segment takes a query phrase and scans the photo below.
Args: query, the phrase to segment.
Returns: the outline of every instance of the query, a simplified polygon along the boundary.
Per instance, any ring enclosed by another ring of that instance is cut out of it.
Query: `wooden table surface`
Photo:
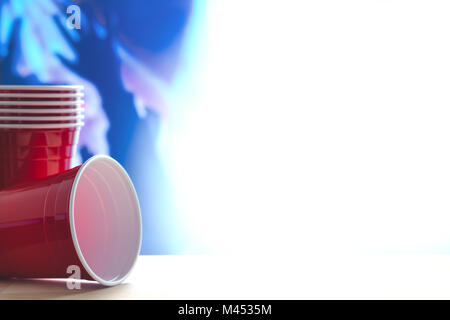
[[[256,257],[200,255],[179,256],[141,256],[129,278],[121,285],[114,287],[103,287],[93,282],[82,282],[80,290],[69,290],[64,280],[0,280],[0,299],[195,299],[363,299],[392,299],[399,298],[450,299],[450,255],[387,255],[365,256],[299,256],[294,257],[278,256]]]

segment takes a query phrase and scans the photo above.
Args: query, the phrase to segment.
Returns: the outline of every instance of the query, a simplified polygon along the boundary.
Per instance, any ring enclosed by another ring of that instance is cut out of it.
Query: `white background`
[[[163,136],[162,153],[171,175],[181,229],[188,231],[187,252],[211,251],[216,252],[311,252],[348,251],[415,252],[426,253],[449,252],[450,242],[450,1],[410,1],[389,0],[320,1],[209,0],[197,2],[194,17],[187,35],[184,71],[176,83],[171,120]]]

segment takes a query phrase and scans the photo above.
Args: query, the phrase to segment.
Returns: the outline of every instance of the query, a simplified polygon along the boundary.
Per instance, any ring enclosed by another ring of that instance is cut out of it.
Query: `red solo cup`
[[[63,158],[64,155],[57,159],[43,159],[13,160],[10,158],[0,158],[0,177],[3,179],[4,183],[3,187],[19,184],[24,182],[37,180],[63,172],[73,167],[71,158]],[[30,153],[29,157],[44,153],[43,149],[32,149]],[[11,165],[5,168],[4,163]]]
[[[40,86],[20,85],[0,85],[0,93],[38,93],[36,92],[43,93],[78,93],[84,90],[83,86],[75,85],[63,85],[59,86],[49,85]]]
[[[26,93],[28,94],[22,93],[0,93],[0,101],[37,101],[41,102],[48,101],[75,101],[80,100],[84,97],[83,93],[62,94],[58,94]]]
[[[67,108],[56,108],[52,109],[51,107],[38,108],[2,108],[0,105],[0,116],[12,115],[29,116],[39,116],[43,115],[56,116],[71,114],[84,114],[85,110],[84,107],[79,106]]]
[[[28,125],[37,127],[44,126],[55,125],[55,128],[58,128],[59,125],[71,125],[76,126],[74,125],[82,126],[83,122],[80,120],[66,120],[49,122],[47,121],[36,121],[32,122],[28,121],[1,121],[0,119],[0,128],[4,127],[15,126],[28,126]]]
[[[75,121],[82,120],[84,119],[84,115],[65,116],[39,116],[41,115],[35,116],[24,115],[14,116],[9,116],[1,115],[0,113],[0,121],[3,122],[8,123],[11,121],[32,122],[50,122],[71,121]]]
[[[2,211],[0,218],[0,276],[5,277],[32,278],[68,278],[68,266],[79,266],[82,279],[95,280],[104,285],[111,286],[121,283],[131,272],[140,250],[141,240],[141,217],[138,199],[133,185],[125,170],[112,158],[105,156],[97,156],[87,160],[83,165],[54,176],[1,190],[0,195],[0,207]]]
[[[60,116],[50,115],[52,116],[26,116],[22,115],[16,116],[6,116],[0,115],[0,124],[61,124],[72,123],[74,124],[81,123],[84,118],[84,115]]]
[[[34,124],[0,124],[0,129],[57,129],[68,128],[81,127],[85,124],[82,122],[76,122],[78,123],[74,123],[60,124],[56,123]]]
[[[84,104],[84,100],[78,100],[74,101],[0,101],[0,108],[12,109],[47,108],[79,108]]]
[[[23,125],[17,124],[0,124],[0,150],[2,150],[0,158],[0,188],[9,186],[20,183],[31,181],[60,173],[71,168],[72,160],[79,137],[80,124],[44,124],[46,125],[32,124]]]
[[[0,154],[0,158],[8,159],[12,156],[20,160],[26,160],[30,159],[35,160],[72,159],[73,151],[74,146],[70,145],[69,146],[57,147],[32,147],[34,148],[26,147],[18,147],[10,150],[6,150]]]
[[[53,128],[53,129],[57,128],[61,128],[68,126],[76,126],[80,127],[84,125],[84,122],[81,120],[69,120],[51,121],[53,122],[45,121],[4,121],[0,120],[0,129],[9,128],[23,128],[27,129],[31,128],[35,129],[36,128]]]
[[[6,109],[0,108],[0,116],[71,116],[80,115],[84,114],[84,108],[64,109],[36,109],[38,108],[32,109]]]
[[[68,93],[43,93],[36,91],[38,92],[28,93],[16,93],[18,92],[10,93],[1,93],[0,91],[0,98],[9,98],[7,97],[16,98],[30,98],[43,99],[47,98],[52,99],[76,98],[80,98],[84,97],[84,92]]]
[[[17,97],[4,97],[0,96],[0,101],[35,101],[39,102],[54,101],[80,101],[82,97],[76,97],[56,98],[33,98],[25,97],[21,98]]]

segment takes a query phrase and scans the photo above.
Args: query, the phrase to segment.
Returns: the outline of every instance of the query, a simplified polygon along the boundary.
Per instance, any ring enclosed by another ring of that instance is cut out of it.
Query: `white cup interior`
[[[106,286],[112,286],[121,283],[129,274],[139,254],[141,243],[141,216],[139,203],[135,189],[128,175],[118,162],[107,156],[96,156],[87,161],[80,169],[73,184],[70,203],[70,224],[73,242],[79,258],[85,269],[93,279]]]

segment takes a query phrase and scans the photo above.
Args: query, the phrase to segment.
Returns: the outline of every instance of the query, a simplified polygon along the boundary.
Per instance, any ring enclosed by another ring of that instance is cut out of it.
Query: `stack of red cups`
[[[141,219],[139,203],[134,187],[126,171],[112,158],[105,156],[95,156],[80,166],[72,168],[73,158],[84,116],[83,86],[0,86],[0,277],[64,278],[77,276],[81,279],[94,280],[109,286],[121,283],[128,275],[139,253],[141,241]]]
[[[84,113],[83,88],[79,86],[0,86],[0,188],[10,185],[41,178],[61,172],[70,168],[80,129],[83,125]]]

